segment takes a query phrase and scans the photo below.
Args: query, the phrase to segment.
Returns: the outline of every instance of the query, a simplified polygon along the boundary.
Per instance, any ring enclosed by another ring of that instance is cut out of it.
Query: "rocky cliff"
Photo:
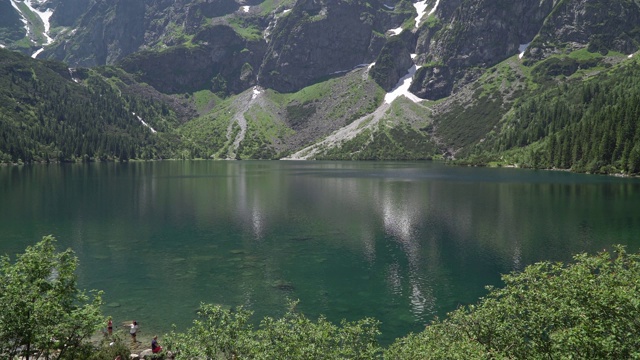
[[[328,138],[346,140],[346,144],[328,140],[332,147],[347,149],[314,152],[328,157],[347,158],[338,151],[358,152],[353,158],[401,158],[402,145],[414,143],[412,158],[422,158],[417,148],[451,156],[464,153],[494,133],[520,95],[570,80],[581,81],[630,58],[640,47],[640,4],[633,0],[221,0],[0,0],[0,44],[39,58],[65,61],[71,66],[94,67],[112,64],[128,72],[128,77],[171,97],[193,101],[201,114],[212,113],[196,120],[200,126],[215,129],[206,139],[198,139],[198,149],[190,149],[191,156],[242,157],[283,155]],[[185,125],[183,136],[200,136]],[[343,136],[329,137],[343,126]],[[373,145],[385,150],[371,151]]]
[[[413,92],[424,98],[436,99],[448,96],[462,86],[477,78],[478,69],[486,69],[525,49],[524,58],[536,62],[550,56],[587,48],[592,52],[612,50],[627,54],[637,51],[640,31],[638,15],[640,8],[636,1],[573,0],[545,0],[533,2],[522,0],[507,1],[495,0],[467,1],[455,0],[443,2],[429,22],[419,29],[417,50],[418,60],[428,65],[416,74],[412,87]]]
[[[610,50],[628,54],[638,51],[640,44],[640,7],[637,1],[613,0],[575,0],[571,1],[561,1],[547,18],[538,35],[533,41],[526,56],[534,60],[540,60],[554,54],[560,54],[587,47],[589,51],[606,53]]]
[[[434,18],[420,28],[417,49],[419,61],[428,65],[417,73],[412,88],[413,92],[424,98],[437,99],[450,95],[452,90],[476,78],[477,68],[488,68],[518,53],[521,44],[529,44],[536,35],[553,7],[553,0],[532,1],[524,0],[466,0],[462,1],[444,1],[434,14]]]
[[[264,86],[284,92],[290,92],[311,84],[331,74],[347,72],[364,63],[371,63],[375,58],[384,44],[383,30],[374,28],[375,21],[380,5],[373,6],[366,1],[359,0],[355,1],[302,0],[297,2],[293,9],[280,20],[273,31],[266,56],[260,69],[260,83]]]
[[[23,25],[24,25],[19,15],[12,6],[10,0],[0,0],[0,43],[4,46],[20,40],[26,36],[26,30]]]
[[[151,85],[163,92],[171,94],[192,92],[204,89],[210,90],[223,96],[239,93],[254,85],[256,80],[256,72],[265,51],[263,41],[250,41],[241,37],[230,26],[218,25],[204,28],[193,37],[191,46],[175,46],[162,51],[145,50],[131,55],[123,60],[120,65],[129,72],[136,75],[138,79]]]
[[[476,78],[482,71],[527,48],[525,59],[539,61],[551,55],[586,47],[591,51],[616,51],[628,54],[637,51],[640,38],[640,9],[636,1],[574,0],[425,0],[413,3],[407,0],[284,0],[265,2],[258,0],[146,0],[136,1],[114,0],[1,0],[0,6],[0,43],[12,47],[24,38],[25,28],[17,9],[18,4],[27,3],[39,9],[52,11],[50,34],[57,40],[37,56],[63,60],[74,66],[92,66],[118,63],[130,54],[145,51],[125,61],[127,68],[140,72],[145,80],[150,80],[155,69],[145,69],[145,63],[162,64],[163,73],[204,73],[207,80],[197,79],[201,84],[212,81],[225,83],[229,93],[236,93],[257,83],[282,92],[291,92],[379,59],[395,70],[381,72],[381,64],[372,72],[379,84],[388,89],[401,74],[408,62],[406,54],[416,54],[415,63],[420,67],[411,86],[412,92],[423,98],[434,99],[445,97]],[[183,84],[196,74],[172,77],[178,84],[169,85],[170,79],[154,80],[164,89],[171,92],[193,89]],[[392,49],[398,56],[389,56],[388,38],[398,35],[389,29],[403,29],[404,46]],[[229,41],[231,35],[225,27],[212,25],[224,25],[233,29],[242,40]],[[246,49],[242,55],[222,55],[221,52],[234,53],[239,45]],[[430,10],[419,19],[414,18],[420,8]],[[228,45],[234,49],[220,50]],[[390,65],[389,60],[400,61]]]

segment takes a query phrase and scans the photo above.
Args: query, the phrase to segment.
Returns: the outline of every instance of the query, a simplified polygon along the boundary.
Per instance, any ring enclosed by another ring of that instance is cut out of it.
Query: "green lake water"
[[[586,251],[592,253],[622,243],[632,251],[640,249],[640,180],[543,171],[451,167],[430,162],[167,161],[163,162],[45,165],[0,168],[0,253],[13,256],[50,233],[56,237],[60,248],[72,247],[81,261],[78,272],[80,288],[105,290],[105,314],[114,316],[114,324],[133,319],[140,321],[142,337],[169,332],[173,323],[182,331],[191,323],[201,302],[235,306],[242,305],[255,312],[255,322],[264,316],[281,316],[286,309],[287,299],[300,299],[298,309],[313,319],[323,314],[333,322],[373,317],[382,321],[382,344],[423,328],[434,316],[442,316],[462,304],[475,303],[485,292],[484,285],[500,285],[500,276],[540,260],[570,260],[573,254]]]

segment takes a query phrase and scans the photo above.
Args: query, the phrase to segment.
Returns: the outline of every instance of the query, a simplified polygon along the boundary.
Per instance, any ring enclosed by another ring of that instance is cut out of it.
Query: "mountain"
[[[127,82],[128,75],[119,69],[103,68],[97,70],[69,68],[60,62],[34,60],[17,53],[0,48],[0,162],[10,163],[103,160],[127,160],[131,158],[152,159],[177,157],[174,150],[181,140],[167,132],[178,123],[193,116],[182,104],[152,89],[133,82]]]
[[[44,62],[42,66],[72,68],[89,75],[78,84],[90,90],[96,79],[105,79],[121,91],[126,88],[126,98],[113,98],[117,107],[130,106],[129,97],[139,97],[170,110],[173,121],[151,111],[145,119],[166,125],[151,138],[162,138],[162,157],[338,159],[455,159],[471,165],[497,164],[610,173],[635,173],[635,141],[634,91],[618,97],[622,84],[633,87],[639,74],[633,71],[640,42],[640,2],[633,0],[426,0],[414,2],[405,0],[0,0],[0,45],[34,57],[66,63]],[[158,145],[134,136],[137,149]],[[568,133],[591,130],[578,138]],[[10,149],[4,150],[15,162],[18,158]],[[134,123],[140,132],[146,129],[141,122]],[[587,146],[597,140],[603,146]]]

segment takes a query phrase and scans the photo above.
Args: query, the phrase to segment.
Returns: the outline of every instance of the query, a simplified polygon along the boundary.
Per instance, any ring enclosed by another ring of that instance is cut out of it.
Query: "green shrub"
[[[294,310],[296,303],[292,303],[289,311],[279,319],[265,317],[261,322],[258,329],[254,329],[248,322],[252,312],[239,308],[235,310],[224,309],[219,306],[203,304],[198,313],[199,318],[194,322],[194,326],[185,333],[171,333],[167,338],[167,348],[176,354],[176,360],[197,358],[218,359],[340,359],[371,359],[379,356],[382,352],[375,338],[379,335],[378,320],[366,319],[354,322],[342,321],[339,327],[321,317],[315,322]]]
[[[640,255],[629,254],[621,247],[617,247],[614,253],[604,252],[594,256],[581,254],[574,257],[575,263],[568,265],[558,263],[542,262],[529,266],[521,273],[502,276],[506,286],[499,289],[490,289],[490,293],[476,305],[461,308],[449,314],[449,318],[441,322],[437,321],[422,333],[397,340],[386,353],[387,357],[395,359],[490,358],[531,359],[630,359],[640,357],[640,293]]]

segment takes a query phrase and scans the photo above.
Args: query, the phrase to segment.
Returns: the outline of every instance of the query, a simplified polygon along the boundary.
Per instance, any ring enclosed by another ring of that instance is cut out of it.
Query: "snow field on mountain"
[[[423,0],[425,1],[418,2],[413,4],[418,14],[415,19],[415,27],[418,28],[423,16],[425,15],[427,6],[427,0]]]
[[[50,9],[46,9],[44,12],[38,10],[33,7],[34,1],[37,5],[38,3],[37,1],[29,0],[25,0],[25,3],[28,8],[40,18],[43,23],[44,27],[44,35],[47,40],[47,45],[53,42],[53,39],[49,36],[50,24],[50,18],[54,12]]]
[[[519,47],[519,56],[518,54],[519,59],[522,59],[526,50],[530,44],[531,43],[528,43],[524,44],[520,44]]]
[[[387,93],[384,99],[384,103],[390,104],[394,100],[400,96],[404,96],[414,102],[419,102],[423,100],[415,95],[409,91],[413,76],[418,68],[415,64],[410,68],[408,69],[408,73],[398,81],[395,88],[391,91]],[[411,54],[412,58],[415,58],[416,54]]]
[[[430,11],[428,14],[428,16],[432,15],[436,10],[437,9],[440,2],[440,0],[436,0],[436,2],[434,6]]]
[[[398,27],[398,28],[388,30],[391,34],[395,36],[395,35],[399,35],[403,30],[402,27]]]
[[[50,18],[53,14],[53,10],[47,8],[45,11],[41,11],[35,8],[34,5],[38,5],[42,2],[35,0],[25,0],[24,2],[20,2],[24,4],[32,13],[38,16],[42,22],[44,29],[43,34],[46,40],[45,45],[51,44],[54,40],[49,36],[50,24]],[[14,7],[21,17],[21,21],[25,24],[25,27],[28,32],[32,31],[31,26],[30,28],[28,18],[23,12],[23,11],[18,4],[19,3],[17,0],[11,0],[11,5]],[[41,48],[32,54],[32,57],[35,58],[45,49]]]

